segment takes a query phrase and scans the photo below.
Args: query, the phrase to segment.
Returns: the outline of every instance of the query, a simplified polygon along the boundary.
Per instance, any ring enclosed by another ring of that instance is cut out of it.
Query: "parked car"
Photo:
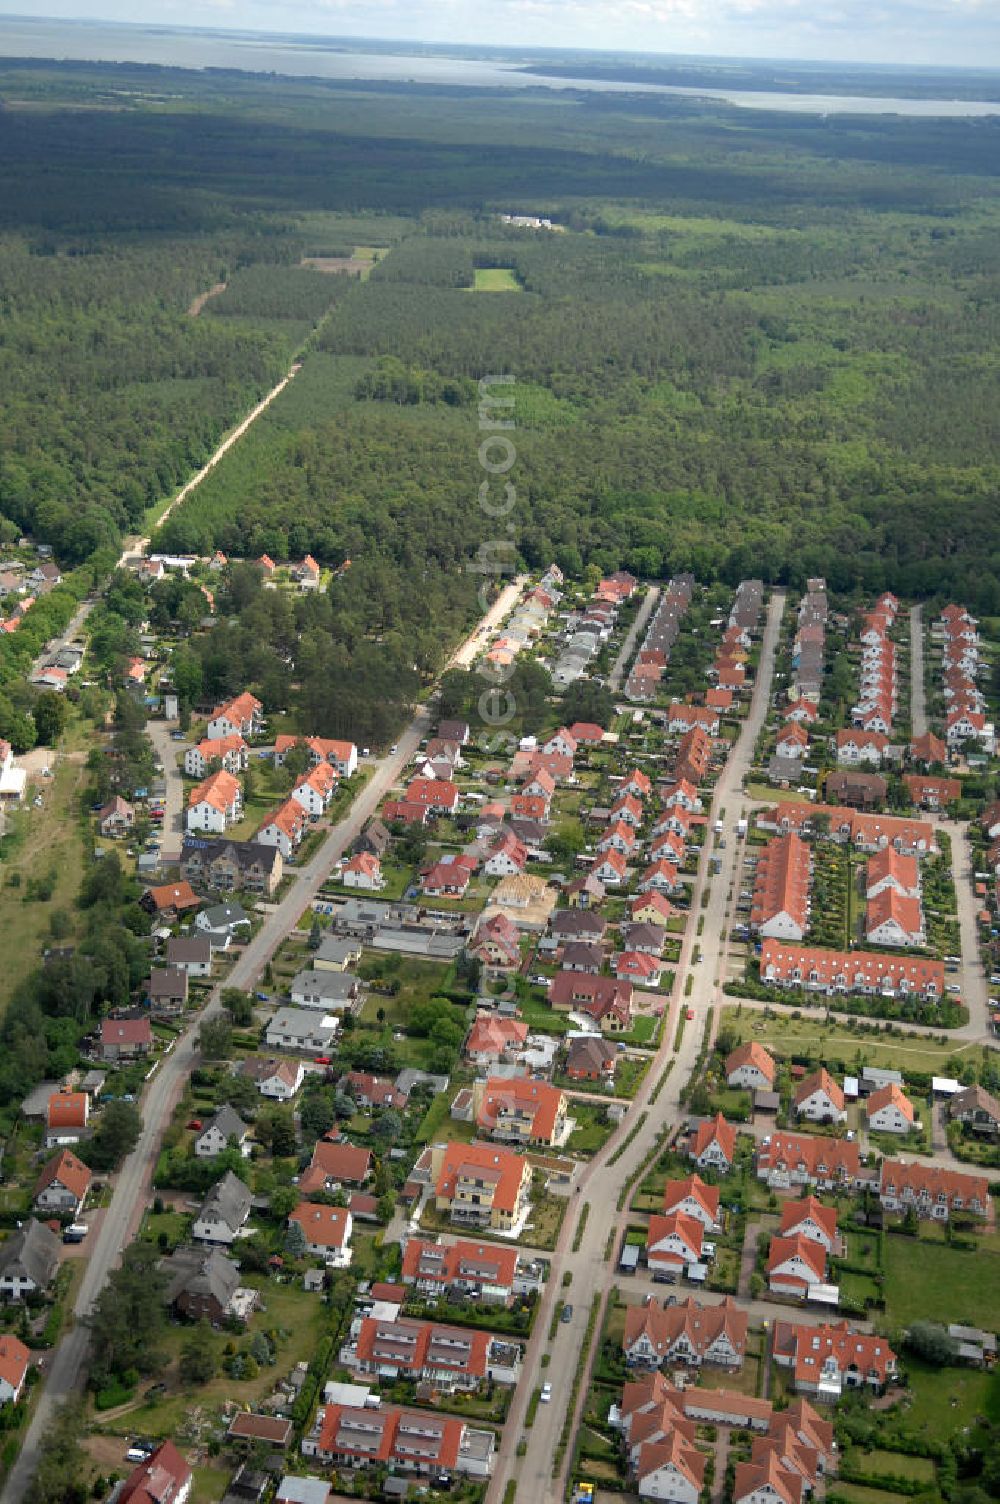
[[[539,1397],[540,1403],[550,1403],[552,1392],[552,1387],[550,1382],[545,1382],[542,1386]]]
[[[571,1321],[573,1314],[573,1305],[568,1303],[563,1306],[560,1319],[563,1323],[567,1323]]]

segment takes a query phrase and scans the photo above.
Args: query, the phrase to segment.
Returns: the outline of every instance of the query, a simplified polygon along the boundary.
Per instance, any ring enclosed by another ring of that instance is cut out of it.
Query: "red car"
[[[691,1021],[694,1019],[695,1015],[693,1008],[688,1007],[685,1014],[686,1020]]]
[[[194,1131],[200,1131],[203,1126],[202,1120],[198,1119],[192,1119],[186,1125],[187,1129]]]
[[[327,1066],[331,1064],[331,1057],[325,1056],[315,1057],[314,1062],[319,1065]]]

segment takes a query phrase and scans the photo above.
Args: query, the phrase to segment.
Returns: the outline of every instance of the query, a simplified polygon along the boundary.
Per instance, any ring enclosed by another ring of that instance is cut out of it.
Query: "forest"
[[[154,515],[248,405],[298,358],[299,376],[154,539],[168,549],[294,559],[308,552],[337,573],[327,595],[294,604],[231,581],[218,628],[184,649],[191,688],[207,698],[246,683],[317,731],[385,741],[473,615],[479,553],[497,531],[480,505],[478,382],[500,372],[514,377],[513,564],[632,569],[653,577],[689,567],[706,583],[755,573],[793,585],[818,572],[835,587],[964,598],[979,614],[1000,614],[1000,379],[996,249],[1000,128],[995,121],[781,116],[656,95],[494,92],[116,67],[4,62],[0,70],[0,329],[9,358],[1,375],[0,537],[28,531],[74,567],[58,615],[110,569],[123,536]],[[347,257],[359,246],[376,259],[368,277],[332,276],[301,265],[305,257]],[[560,229],[540,234],[501,225],[500,211],[545,213]],[[0,643],[0,683],[23,666],[30,637]]]

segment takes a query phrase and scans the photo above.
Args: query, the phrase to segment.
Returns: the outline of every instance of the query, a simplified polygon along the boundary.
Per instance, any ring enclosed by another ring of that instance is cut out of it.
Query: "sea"
[[[548,76],[524,70],[516,63],[435,52],[431,49],[362,51],[341,39],[278,36],[260,33],[183,29],[160,26],[70,21],[0,16],[0,57],[34,57],[61,60],[146,63],[191,69],[216,68],[347,81],[371,80],[481,89],[548,89],[630,93],[659,93],[718,100],[736,107],[818,115],[850,114],[969,118],[1000,116],[1000,102],[990,101],[743,90]]]

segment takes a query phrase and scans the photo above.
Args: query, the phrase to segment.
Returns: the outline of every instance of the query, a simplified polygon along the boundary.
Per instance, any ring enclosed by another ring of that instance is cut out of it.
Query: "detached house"
[[[297,799],[289,798],[267,817],[256,833],[255,840],[262,845],[277,847],[284,861],[290,861],[301,842],[306,828],[307,817],[305,810]]]
[[[435,1147],[432,1153],[433,1172],[435,1176],[435,1202],[438,1209],[449,1213],[454,1223],[508,1233],[515,1228],[528,1210],[532,1171],[528,1160],[510,1150],[475,1144],[452,1144]]]
[[[753,1040],[736,1047],[727,1058],[724,1067],[728,1086],[752,1090],[773,1091],[777,1074],[777,1066],[769,1053],[758,1041]]]
[[[153,1035],[149,1017],[145,1015],[134,1018],[106,1018],[102,1020],[100,1032],[100,1053],[102,1060],[109,1062],[135,1058],[148,1055],[153,1045]]]
[[[823,1123],[847,1121],[844,1093],[824,1068],[820,1068],[800,1083],[793,1096],[792,1103],[795,1114],[800,1118]]]
[[[189,795],[186,823],[188,832],[201,831],[222,834],[228,826],[240,818],[242,807],[242,791],[238,779],[221,768],[194,788]]]
[[[217,762],[221,768],[235,776],[246,770],[249,764],[249,750],[242,736],[238,734],[213,739],[206,738],[196,745],[188,748],[185,753],[184,770],[187,775],[199,779],[206,778],[212,764]]]
[[[21,1398],[30,1363],[31,1352],[19,1339],[10,1334],[0,1335],[0,1404],[16,1404]]]
[[[887,1132],[898,1134],[908,1134],[916,1125],[915,1111],[912,1103],[897,1084],[890,1083],[869,1095],[865,1102],[868,1131]]]
[[[840,1241],[837,1226],[837,1208],[825,1207],[815,1196],[810,1195],[801,1200],[787,1201],[782,1204],[779,1232],[782,1238],[805,1237],[820,1245],[828,1256],[839,1253]]]
[[[240,1234],[249,1216],[251,1207],[251,1194],[248,1186],[231,1171],[227,1172],[208,1192],[194,1221],[191,1235],[196,1241],[217,1245],[231,1245]]]
[[[704,1227],[702,1222],[681,1212],[675,1211],[667,1214],[654,1214],[650,1216],[646,1246],[647,1265],[654,1274],[676,1275],[682,1273],[687,1266],[701,1261]]]
[[[193,1145],[195,1155],[199,1158],[213,1158],[220,1154],[234,1141],[238,1148],[242,1148],[249,1130],[237,1112],[228,1104],[224,1104],[196,1136]]]
[[[736,1127],[727,1122],[720,1112],[714,1118],[700,1122],[692,1135],[688,1150],[689,1157],[702,1169],[714,1169],[723,1174],[728,1174],[735,1160],[737,1135]]]
[[[212,713],[207,725],[207,737],[212,740],[233,736],[248,737],[258,734],[263,728],[263,705],[250,693],[244,693],[217,707]]]
[[[352,1218],[349,1209],[304,1201],[289,1215],[289,1225],[296,1224],[301,1227],[305,1237],[307,1254],[312,1257],[321,1258],[329,1267],[344,1268],[350,1265],[352,1252],[351,1246]]]
[[[716,1185],[709,1185],[695,1174],[679,1180],[669,1180],[665,1188],[663,1209],[666,1214],[678,1213],[700,1222],[706,1232],[718,1232],[722,1226],[720,1210],[720,1188]]]
[[[800,1297],[808,1295],[814,1287],[826,1283],[827,1252],[823,1245],[802,1234],[787,1236],[774,1236],[771,1240],[767,1264],[769,1288],[772,1292]]]
[[[30,1218],[0,1245],[0,1301],[19,1301],[48,1289],[56,1275],[59,1265],[60,1244],[55,1235],[45,1223]]]
[[[53,1156],[45,1165],[35,1185],[33,1196],[34,1206],[43,1214],[67,1215],[74,1219],[78,1216],[82,1209],[92,1181],[92,1172],[69,1149],[63,1149]]]

